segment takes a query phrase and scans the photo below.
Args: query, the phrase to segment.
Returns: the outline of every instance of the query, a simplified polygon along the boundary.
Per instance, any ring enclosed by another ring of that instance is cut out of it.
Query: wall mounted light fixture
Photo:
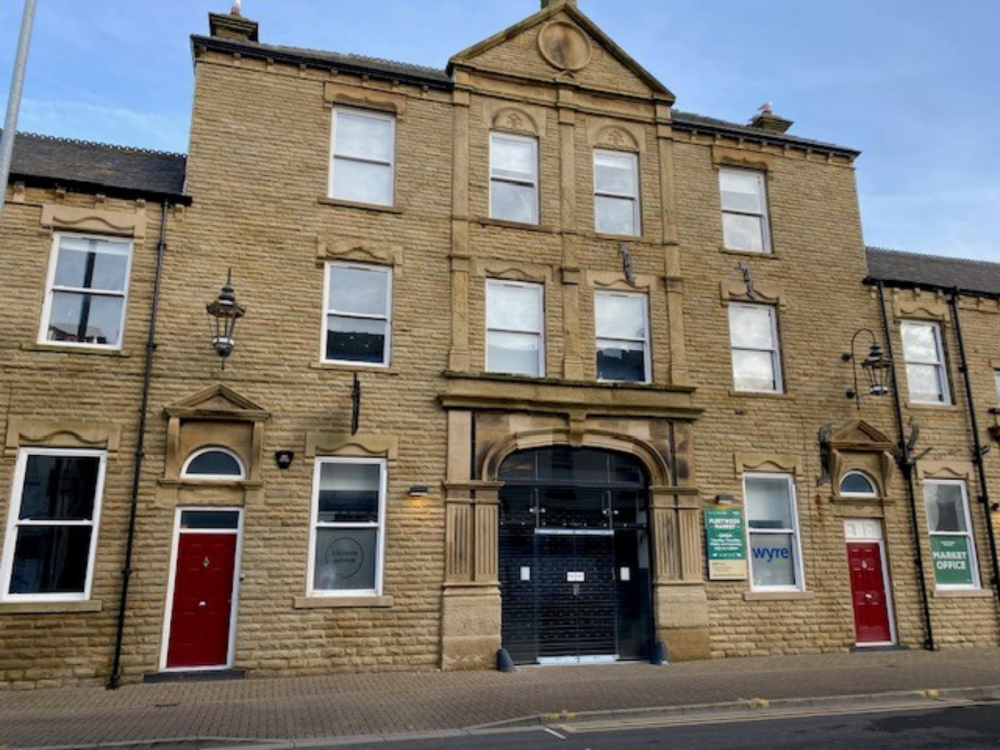
[[[236,343],[235,334],[236,325],[239,319],[245,315],[246,309],[237,303],[232,281],[232,269],[230,268],[227,275],[227,279],[216,300],[206,306],[206,311],[208,315],[211,335],[211,343],[222,359],[222,369],[225,369],[226,359],[231,355]]]
[[[858,372],[858,361],[856,351],[856,343],[860,335],[867,334],[871,340],[871,345],[867,356],[860,364],[868,383],[868,394],[877,397],[886,396],[889,392],[889,380],[892,369],[892,360],[883,350],[876,336],[870,329],[863,328],[856,331],[851,341],[851,351],[842,355],[842,361],[852,363],[853,368],[854,386],[846,391],[846,397],[855,400],[859,410],[861,405],[861,393]]]

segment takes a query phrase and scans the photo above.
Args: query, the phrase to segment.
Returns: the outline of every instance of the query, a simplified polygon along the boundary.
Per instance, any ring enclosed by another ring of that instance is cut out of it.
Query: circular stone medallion
[[[565,21],[554,21],[545,25],[540,31],[538,39],[540,52],[549,64],[559,69],[573,71],[582,69],[590,62],[593,50],[589,38],[576,26]]]

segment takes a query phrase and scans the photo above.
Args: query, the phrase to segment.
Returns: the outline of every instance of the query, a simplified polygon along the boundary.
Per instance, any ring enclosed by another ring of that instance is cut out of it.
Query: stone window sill
[[[362,596],[358,597],[296,597],[292,608],[299,610],[353,608],[391,608],[395,604],[392,596]]]
[[[938,411],[950,412],[958,411],[959,407],[955,404],[949,403],[945,404],[916,402],[909,401],[905,404],[908,409]]]
[[[395,366],[385,366],[366,363],[319,362],[310,362],[309,368],[320,371],[356,372],[361,373],[381,374],[392,376],[397,376],[401,373]]]
[[[555,228],[550,226],[502,220],[485,217],[481,217],[477,220],[480,225],[516,229],[535,232],[547,233],[551,234],[556,232]]]
[[[599,240],[623,243],[646,244],[655,244],[653,238],[643,235],[625,235],[597,232],[585,232],[585,236]]]
[[[949,599],[986,599],[994,597],[993,591],[988,589],[935,589],[933,593],[934,598]]]
[[[761,258],[771,260],[776,260],[780,259],[780,255],[774,252],[759,252],[738,250],[720,246],[719,251],[728,255],[737,256],[743,258]]]
[[[90,601],[48,602],[8,602],[0,603],[0,615],[36,615],[97,613],[102,611],[104,602],[97,600]]]
[[[403,210],[392,206],[364,203],[324,197],[320,197],[317,202],[323,205],[346,208],[350,208],[379,213],[385,213],[399,215],[404,214]]]
[[[781,601],[811,601],[815,599],[815,594],[807,591],[748,591],[743,594],[744,601],[752,602]]]
[[[127,350],[98,348],[84,345],[67,345],[32,343],[26,343],[21,345],[21,349],[25,351],[62,353],[66,354],[113,357],[120,358],[129,358],[133,355]]]
[[[730,389],[728,394],[732,397],[743,397],[756,398],[773,399],[794,400],[794,395],[786,392],[768,392],[742,391],[734,389]]]

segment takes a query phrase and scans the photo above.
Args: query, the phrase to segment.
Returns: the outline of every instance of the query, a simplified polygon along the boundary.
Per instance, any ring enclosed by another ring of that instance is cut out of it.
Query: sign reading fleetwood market
[[[748,576],[748,569],[744,528],[742,511],[738,508],[730,509],[705,509],[705,526],[710,580],[746,580]]]

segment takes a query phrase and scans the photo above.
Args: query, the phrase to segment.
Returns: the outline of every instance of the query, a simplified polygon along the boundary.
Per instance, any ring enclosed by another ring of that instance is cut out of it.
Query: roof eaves
[[[201,49],[230,54],[237,54],[254,59],[269,60],[296,65],[306,65],[325,70],[331,70],[360,76],[365,75],[375,79],[449,91],[453,88],[453,83],[447,72],[413,65],[355,55],[349,55],[239,41],[196,35],[191,36],[193,56]]]
[[[901,289],[917,289],[973,297],[1000,300],[1000,289],[974,288],[957,283],[947,283],[932,280],[926,277],[918,278],[921,274],[915,273],[906,274],[905,269],[893,268],[886,272],[872,274],[871,263],[872,256],[893,257],[905,262],[928,262],[934,265],[957,268],[972,265],[985,268],[1000,275],[1000,264],[977,260],[927,254],[913,253],[898,250],[869,246],[865,249],[869,260],[867,274],[863,283],[870,286],[880,285]]]
[[[732,123],[691,113],[674,110],[672,114],[672,126],[676,129],[689,132],[706,132],[772,144],[792,147],[843,156],[852,160],[861,155],[861,151],[839,145],[772,132],[736,123]]]
[[[12,171],[10,177],[11,182],[22,182],[27,186],[43,188],[64,189],[68,191],[89,194],[101,194],[116,198],[131,199],[139,198],[159,203],[166,202],[188,206],[194,201],[191,196],[184,193],[159,191],[143,188],[110,185],[98,182]]]

